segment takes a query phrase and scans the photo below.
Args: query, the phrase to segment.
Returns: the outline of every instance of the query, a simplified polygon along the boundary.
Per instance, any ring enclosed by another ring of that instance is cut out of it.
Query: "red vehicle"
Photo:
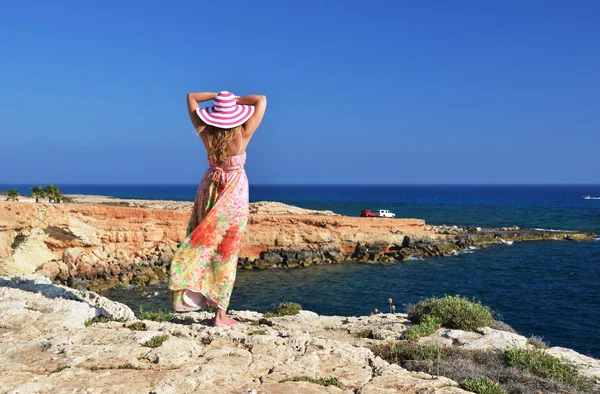
[[[375,215],[371,210],[367,209],[362,209],[360,213],[360,217],[374,217]]]

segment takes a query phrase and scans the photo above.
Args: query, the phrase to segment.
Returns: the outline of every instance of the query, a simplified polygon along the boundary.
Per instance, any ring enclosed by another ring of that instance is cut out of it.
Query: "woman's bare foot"
[[[233,325],[237,322],[226,315],[226,311],[219,308],[217,308],[217,309],[213,323],[216,326]]]

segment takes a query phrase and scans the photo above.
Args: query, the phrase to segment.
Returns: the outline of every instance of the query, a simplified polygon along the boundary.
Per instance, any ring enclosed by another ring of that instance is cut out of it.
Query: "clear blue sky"
[[[600,2],[596,1],[296,1],[231,1],[180,2],[128,1],[23,1],[3,2],[0,18],[0,169],[0,183],[198,183],[207,165],[202,145],[186,115],[185,96],[187,92],[229,90],[239,95],[266,94],[269,102],[266,117],[248,149],[247,173],[252,184],[302,183],[307,184],[336,183],[599,183],[600,159]]]

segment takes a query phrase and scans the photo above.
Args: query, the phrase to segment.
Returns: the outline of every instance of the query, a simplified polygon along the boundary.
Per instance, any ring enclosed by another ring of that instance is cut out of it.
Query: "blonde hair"
[[[210,125],[207,124],[201,121],[202,125],[195,130],[199,136],[202,132],[206,136],[208,152],[209,152],[209,159],[219,165],[230,158],[228,146],[229,142],[233,140],[237,133],[241,131],[242,125],[231,128],[222,128]]]

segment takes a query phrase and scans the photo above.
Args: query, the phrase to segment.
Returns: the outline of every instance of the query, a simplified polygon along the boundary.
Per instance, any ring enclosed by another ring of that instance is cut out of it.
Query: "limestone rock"
[[[0,277],[0,289],[9,289],[22,290],[25,297],[32,298],[32,292],[40,294],[49,299],[70,300],[77,301],[82,304],[87,305],[93,312],[91,316],[82,316],[84,322],[88,317],[101,316],[105,316],[117,319],[134,319],[135,315],[127,305],[112,301],[93,292],[76,290],[65,286],[52,284],[50,280],[43,276],[35,274],[27,274],[10,278]]]
[[[574,364],[583,375],[595,380],[600,384],[600,360],[589,357],[578,353],[571,349],[560,347],[554,347],[547,349],[547,353],[559,358],[563,359]]]
[[[133,331],[121,322],[94,323],[86,327],[83,322],[98,313],[98,306],[114,311],[129,310],[124,306],[105,299],[104,304],[97,302],[100,297],[89,291],[75,291],[51,284],[49,279],[39,275],[24,275],[16,278],[0,278],[0,309],[2,313],[0,344],[0,387],[11,393],[41,392],[54,393],[84,392],[89,393],[280,393],[296,392],[304,393],[407,392],[416,393],[414,387],[432,392],[458,392],[451,388],[452,381],[409,372],[375,357],[370,350],[355,344],[356,338],[346,334],[346,326],[362,324],[382,324],[403,319],[383,315],[366,319],[331,316],[320,316],[306,310],[297,315],[272,319],[272,326],[243,325],[230,328],[209,326],[211,314],[204,312],[181,313],[169,322],[144,321],[147,331]],[[302,376],[314,378],[337,378],[344,388],[331,386],[325,387],[306,381],[281,381]],[[257,320],[262,314],[249,311],[232,311],[232,317],[239,319]],[[144,342],[157,335],[167,335],[168,339],[155,349],[144,346]]]
[[[9,275],[34,272],[39,267],[43,264],[58,258],[48,248],[44,242],[47,237],[41,228],[34,228],[29,235],[17,235],[14,240],[10,240],[15,247],[11,256],[0,256],[0,275]],[[7,249],[7,245],[2,248]],[[17,238],[22,237],[22,239]]]

